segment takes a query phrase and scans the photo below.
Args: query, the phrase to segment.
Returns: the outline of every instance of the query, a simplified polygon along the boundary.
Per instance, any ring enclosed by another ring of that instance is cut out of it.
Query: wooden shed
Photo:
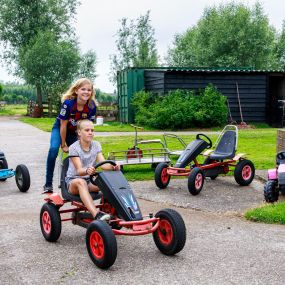
[[[120,120],[123,122],[133,122],[134,116],[131,101],[133,94],[141,90],[150,91],[156,94],[167,94],[169,91],[178,89],[197,90],[204,88],[211,82],[223,95],[227,97],[232,118],[237,122],[241,121],[241,109],[244,122],[265,122],[273,126],[283,126],[283,119],[284,115],[283,100],[285,103],[285,71],[272,71],[248,69],[217,69],[195,68],[161,67],[159,68],[132,68],[126,69],[118,73],[118,86],[119,108]]]

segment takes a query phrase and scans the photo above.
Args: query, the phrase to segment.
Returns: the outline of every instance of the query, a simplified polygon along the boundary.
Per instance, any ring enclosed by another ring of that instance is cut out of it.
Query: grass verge
[[[264,206],[253,209],[250,210],[245,213],[245,218],[251,221],[272,224],[285,224],[285,202],[279,202],[277,203],[264,205]]]
[[[27,105],[23,104],[18,104],[16,105],[7,105],[1,108],[0,109],[0,116],[9,116],[22,115],[26,115],[27,113]]]

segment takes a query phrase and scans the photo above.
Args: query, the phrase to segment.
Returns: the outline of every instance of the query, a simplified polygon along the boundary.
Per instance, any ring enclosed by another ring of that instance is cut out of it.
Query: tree
[[[279,61],[279,64],[281,69],[285,70],[285,21],[283,21],[282,31],[280,35],[277,48],[277,52]]]
[[[32,82],[31,78],[31,74],[25,74],[26,71],[31,69],[29,67],[22,65],[28,63],[24,58],[31,58],[29,50],[38,40],[41,34],[47,35],[51,30],[54,38],[54,42],[62,42],[63,39],[68,39],[69,43],[75,43],[73,29],[71,23],[74,18],[78,1],[74,0],[35,0],[31,1],[27,0],[0,0],[1,9],[0,12],[0,40],[4,43],[5,49],[4,57],[8,62],[12,62],[16,64],[15,74],[24,78],[29,78],[28,82]],[[38,101],[41,106],[43,86],[37,82],[37,93]],[[37,69],[37,65],[42,63],[33,60],[34,68]],[[43,59],[44,47],[42,45],[41,59]],[[57,65],[63,62],[62,59],[55,64]],[[75,44],[73,48],[77,48]]]
[[[64,40],[57,40],[55,35],[51,32],[45,32],[40,34],[39,34],[34,38],[32,43],[23,49],[20,53],[19,60],[19,64],[22,68],[23,77],[27,83],[36,86],[38,93],[42,91],[46,94],[48,100],[50,113],[51,113],[53,101],[59,101],[57,97],[51,95],[60,93],[70,84],[79,67],[80,55],[75,42]],[[41,101],[37,102],[41,105]]]
[[[253,67],[257,69],[265,69],[276,68],[278,65],[278,60],[276,52],[276,32],[274,28],[270,26],[267,16],[263,12],[262,6],[258,3],[251,9],[242,4],[230,3],[206,8],[202,17],[198,22],[196,26],[189,28],[184,34],[176,35],[173,46],[168,52],[168,63],[172,65],[192,66],[225,67]]]
[[[150,23],[150,11],[147,11],[146,15],[141,16],[136,19],[136,21],[125,18],[120,20],[121,26],[116,34],[117,38],[116,42],[117,48],[117,54],[111,55],[111,66],[110,79],[115,85],[116,81],[117,71],[121,70],[128,67],[153,67],[158,66],[158,56],[156,48],[156,41],[154,37],[154,29]]]
[[[97,60],[97,56],[95,52],[91,50],[89,50],[89,51],[82,55],[81,57],[78,74],[76,75],[79,77],[84,77],[88,78],[93,81],[94,81],[97,76],[96,71]]]

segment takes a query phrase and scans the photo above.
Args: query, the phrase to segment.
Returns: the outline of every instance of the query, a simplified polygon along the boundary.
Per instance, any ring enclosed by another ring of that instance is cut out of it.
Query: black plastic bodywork
[[[95,183],[99,188],[103,194],[103,195],[117,211],[118,215],[126,221],[130,221],[141,220],[143,219],[138,203],[128,182],[125,178],[121,171],[104,171],[100,172],[96,178]]]
[[[188,165],[204,150],[208,147],[208,143],[205,141],[200,139],[196,139],[188,144],[187,146],[180,156],[175,165],[175,167],[180,168],[184,168]]]

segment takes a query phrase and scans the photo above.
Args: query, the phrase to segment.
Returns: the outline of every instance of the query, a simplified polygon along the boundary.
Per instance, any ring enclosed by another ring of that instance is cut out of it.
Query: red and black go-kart
[[[184,222],[180,214],[174,210],[170,209],[163,209],[154,215],[150,213],[147,217],[143,217],[137,201],[130,186],[121,171],[105,171],[97,172],[95,176],[90,176],[91,182],[99,187],[102,193],[92,193],[93,200],[101,199],[99,205],[96,205],[100,210],[111,215],[111,221],[94,220],[91,215],[81,201],[79,196],[70,194],[67,190],[65,180],[65,176],[68,168],[69,158],[66,158],[63,162],[63,166],[61,176],[61,187],[62,197],[57,193],[49,193],[45,199],[46,203],[42,207],[40,215],[40,222],[42,234],[47,241],[52,242],[57,241],[61,233],[61,225],[63,221],[72,221],[72,223],[87,228],[86,237],[86,244],[89,255],[93,262],[100,268],[109,268],[115,262],[117,255],[117,244],[115,235],[129,235],[131,236],[144,235],[152,233],[154,241],[158,249],[165,255],[174,255],[182,250],[186,241],[186,230]],[[117,165],[114,161],[107,160],[96,165],[95,169],[106,163]],[[71,218],[63,218],[61,214],[72,213]],[[60,208],[68,203],[71,206],[65,210]]]
[[[238,130],[236,126],[232,125],[227,125],[222,131],[215,144],[215,150],[209,150],[212,146],[212,142],[210,138],[204,134],[197,134],[196,139],[187,145],[185,149],[179,157],[174,167],[170,166],[165,163],[161,163],[156,167],[155,174],[155,183],[161,190],[167,187],[170,181],[171,176],[188,176],[188,190],[193,195],[199,194],[203,187],[205,177],[209,177],[213,180],[220,174],[227,174],[234,167],[234,177],[237,183],[242,186],[246,186],[250,184],[254,178],[255,170],[254,164],[251,161],[244,158],[245,154],[236,154],[238,139]],[[198,163],[197,156],[202,153],[205,149],[209,149],[202,154],[207,157],[206,158],[202,165]]]

